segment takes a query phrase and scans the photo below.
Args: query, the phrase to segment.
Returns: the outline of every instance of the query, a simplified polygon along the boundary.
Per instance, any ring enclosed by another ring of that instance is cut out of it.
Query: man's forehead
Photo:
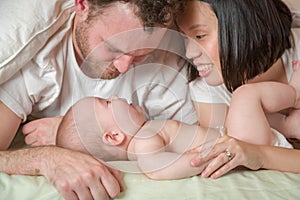
[[[146,51],[152,49],[157,48],[164,35],[166,31],[166,29],[162,28],[153,28],[151,32],[148,31],[143,28],[136,28],[138,29],[134,29],[122,32],[115,35],[104,41],[106,45],[110,47],[112,49],[119,50],[120,52],[127,53],[131,52],[134,53],[141,52],[141,50]]]
[[[144,47],[141,45],[142,46],[138,48],[140,49],[126,48],[122,48],[122,46],[125,47],[128,45],[124,45],[115,46],[108,41],[105,41],[104,43],[111,51],[116,52],[117,52],[131,56],[141,56],[146,55],[152,52],[155,48]]]

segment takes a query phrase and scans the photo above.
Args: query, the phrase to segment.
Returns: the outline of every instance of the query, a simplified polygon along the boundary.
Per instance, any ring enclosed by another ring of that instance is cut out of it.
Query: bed
[[[206,179],[199,176],[195,176],[187,178],[175,180],[164,180],[162,181],[152,180],[140,173],[136,162],[132,161],[114,161],[107,164],[122,170],[122,179],[126,186],[126,190],[119,195],[115,200],[152,200],[156,199],[163,200],[185,200],[206,199],[213,200],[228,199],[232,200],[237,199],[247,199],[280,200],[284,199],[293,200],[299,199],[300,193],[300,174],[296,174],[269,170],[264,170],[252,171],[242,168],[236,169],[220,178],[216,179]],[[64,200],[59,193],[46,179],[44,176],[36,176],[8,175],[4,173],[0,173],[0,200]],[[19,134],[11,148],[21,148],[24,144],[23,136]],[[298,148],[300,147],[299,141],[292,141],[294,145]]]
[[[197,176],[175,180],[152,180],[141,174],[135,161],[116,161],[112,162],[107,162],[109,166],[117,168],[122,171],[122,179],[127,189],[119,195],[115,200],[178,200],[185,200],[206,199],[213,200],[228,199],[232,200],[237,199],[247,199],[280,200],[284,199],[293,200],[298,200],[300,195],[300,174],[296,174],[269,170],[263,170],[253,171],[242,168],[236,169],[220,178],[216,179],[204,178]],[[9,175],[4,173],[0,173],[0,200],[63,200],[62,196],[58,192],[55,187],[50,184],[44,176]],[[14,140],[13,145],[9,148],[14,149],[25,147],[23,135],[20,132]],[[289,141],[298,149],[300,149],[300,141],[296,140]]]
[[[243,169],[238,169],[216,180],[210,179],[205,179],[198,176],[178,180],[158,181],[151,180],[139,173],[133,173],[123,172],[123,180],[127,189],[116,198],[120,200],[151,199],[178,199],[182,200],[193,199],[207,199],[211,200],[218,199],[270,199],[275,200],[287,199],[291,200],[300,198],[300,174],[287,173],[269,170],[265,170],[251,171]],[[63,199],[56,189],[42,176],[8,175],[0,172],[0,200],[61,200]],[[12,31],[1,40],[2,45],[5,45],[10,48],[7,52],[1,52],[0,57],[0,79],[3,81],[17,70],[18,63],[10,63],[10,56],[12,51],[22,55],[25,61],[31,57],[25,53],[27,48],[35,48],[35,45],[43,43],[43,34],[51,34],[51,30],[37,30],[38,26],[30,30],[23,29],[24,33],[20,39],[20,43],[15,42],[18,35],[11,37],[15,32],[15,28],[3,23],[1,20],[0,26]],[[35,10],[39,13],[32,13],[24,19],[35,19],[40,15],[55,15],[54,18],[64,18],[68,13],[72,12],[74,0],[59,0],[55,1],[43,0],[30,0],[33,1],[47,1],[55,8],[47,13],[42,13],[45,9],[41,8],[35,9],[24,5],[20,11],[25,10]],[[294,25],[300,27],[300,0],[284,0],[291,9],[293,13]],[[111,162],[110,164],[126,171],[129,169],[136,171],[138,170],[135,162],[129,161],[123,161],[121,162]],[[26,31],[29,32],[34,31],[39,33],[33,37],[27,38]],[[18,148],[22,147],[22,143],[18,140],[13,147]],[[9,12],[11,16],[4,16],[13,21],[13,12]],[[14,3],[20,3],[20,0],[10,0]],[[0,6],[0,13],[5,8]],[[41,23],[48,23],[41,19]]]
[[[123,173],[123,180],[127,188],[124,192],[114,199],[123,200],[148,200],[158,199],[162,200],[177,199],[184,200],[207,199],[211,200],[230,199],[266,199],[279,200],[285,199],[294,200],[299,199],[300,193],[300,175],[291,174],[268,170],[253,171],[237,170],[216,180],[206,179],[196,176],[179,180],[165,181],[157,181],[151,180],[140,174]],[[2,173],[0,176],[0,199],[7,200],[61,200],[63,199],[55,188],[47,182],[43,176],[26,176],[14,175],[10,176]],[[123,161],[113,164],[122,167],[136,167],[136,162],[129,162]]]

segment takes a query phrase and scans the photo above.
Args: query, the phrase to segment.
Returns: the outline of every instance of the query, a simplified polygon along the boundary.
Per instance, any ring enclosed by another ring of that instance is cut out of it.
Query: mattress
[[[149,179],[141,173],[130,173],[126,172],[121,175],[126,186],[126,190],[119,195],[116,199],[121,200],[146,200],[161,199],[170,200],[178,199],[182,200],[207,199],[211,200],[230,199],[266,199],[279,200],[285,199],[294,200],[299,199],[300,193],[300,174],[287,173],[269,170],[263,170],[253,171],[242,169],[232,171],[232,172],[217,179],[203,178],[199,176],[195,176],[187,178],[175,180],[167,180],[159,181]],[[42,176],[8,175],[0,172],[0,199],[7,200],[61,200],[63,199],[56,189]],[[120,161],[109,163],[122,170],[131,171],[135,171],[138,169],[135,161]]]

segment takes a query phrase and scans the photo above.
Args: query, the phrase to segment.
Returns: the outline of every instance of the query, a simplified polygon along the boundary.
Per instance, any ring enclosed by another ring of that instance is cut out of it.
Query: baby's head
[[[63,118],[58,130],[56,141],[57,145],[66,148],[71,149],[90,154],[104,161],[121,160],[127,160],[127,147],[131,139],[138,131],[145,121],[144,115],[141,108],[137,106],[129,105],[125,100],[117,98],[112,98],[108,100],[94,97],[88,97],[80,100],[71,107]]]

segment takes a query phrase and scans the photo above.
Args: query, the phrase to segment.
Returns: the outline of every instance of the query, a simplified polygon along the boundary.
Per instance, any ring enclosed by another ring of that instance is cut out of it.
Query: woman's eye
[[[198,39],[201,39],[205,37],[207,35],[202,34],[204,35],[196,35],[197,40]]]

